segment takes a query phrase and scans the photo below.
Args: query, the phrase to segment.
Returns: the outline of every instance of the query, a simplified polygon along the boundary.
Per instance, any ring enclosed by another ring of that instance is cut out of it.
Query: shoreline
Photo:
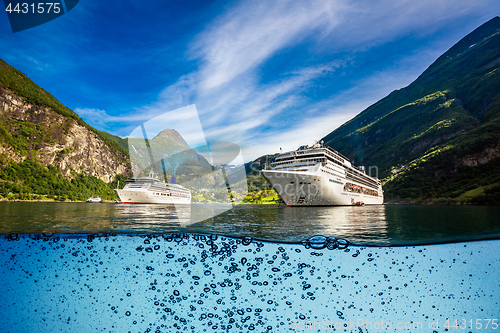
[[[43,199],[25,200],[19,199],[9,200],[6,198],[0,198],[0,202],[45,202],[64,203],[87,203],[87,201],[73,201],[69,200],[61,201],[50,199]],[[115,201],[104,201],[101,203],[115,203]]]
[[[420,202],[416,201],[410,202],[405,202],[400,201],[396,202],[385,202],[381,205],[391,205],[395,206],[399,205],[406,206],[414,205],[415,206],[419,206],[423,205],[428,206],[432,205],[439,206],[500,206],[500,204],[476,204],[465,202]],[[87,201],[72,201],[68,200],[62,201],[47,199],[25,200],[18,199],[10,200],[6,198],[0,198],[0,202],[34,202],[57,203],[87,203]],[[247,202],[241,202],[234,205],[250,205],[273,206],[287,206],[283,203],[267,202],[255,203]],[[227,203],[209,202],[205,203],[197,202],[191,202],[191,204],[230,204],[232,203]],[[110,201],[103,201],[100,203],[108,203],[117,204],[122,202]],[[338,207],[336,206],[323,206],[326,207]]]
[[[87,201],[73,201],[69,200],[61,201],[50,199],[23,200],[21,199],[8,200],[7,198],[0,198],[0,202],[42,202],[65,203],[87,203]],[[235,203],[235,205],[283,205],[285,204],[279,203],[257,203],[241,202],[239,203]],[[189,204],[231,204],[233,203],[207,202],[192,202]],[[99,203],[117,203],[116,201],[106,200],[103,201]]]

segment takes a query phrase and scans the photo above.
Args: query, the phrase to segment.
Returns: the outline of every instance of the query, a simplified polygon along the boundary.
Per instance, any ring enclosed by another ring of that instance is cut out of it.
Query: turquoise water
[[[498,240],[409,247],[372,247],[348,246],[330,239],[331,251],[321,238],[310,244],[284,244],[208,235],[178,234],[174,235],[16,235],[0,239],[0,274],[3,282],[0,293],[3,332],[288,332],[293,331],[320,332],[326,331],[359,332],[495,332],[499,317],[500,257]]]

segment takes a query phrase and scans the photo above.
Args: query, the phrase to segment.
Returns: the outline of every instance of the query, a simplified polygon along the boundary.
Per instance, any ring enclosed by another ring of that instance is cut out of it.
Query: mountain
[[[271,169],[270,165],[274,162],[279,153],[276,153],[271,155],[264,155],[252,161],[239,166],[234,167],[227,172],[227,178],[230,182],[235,183],[237,188],[243,188],[247,191],[246,196],[243,202],[245,203],[258,204],[284,204],[284,202],[260,173],[260,171],[266,168]],[[246,174],[246,179],[241,179],[237,176],[241,173]]]
[[[378,166],[378,175],[385,183],[384,190],[388,201],[430,201],[488,203],[500,203],[500,122],[500,17],[495,17],[467,35],[436,60],[413,82],[407,87],[394,91],[359,114],[323,138],[325,143],[348,157],[357,165]]]
[[[153,167],[158,174],[168,173],[168,175],[187,176],[191,174],[198,176],[206,174],[212,171],[212,167],[208,161],[189,146],[180,134],[174,129],[165,129],[159,133],[152,139],[146,141],[142,138],[128,138],[127,142],[129,146],[130,156],[133,166],[135,175],[147,175],[150,169],[151,161],[153,159]]]
[[[101,133],[87,124],[74,112],[60,103],[51,95],[37,85],[21,72],[0,59],[0,150],[2,157],[0,163],[5,164],[9,160],[20,163],[26,159],[34,159],[46,166],[51,165],[60,169],[65,177],[72,178],[72,172],[83,172],[96,177],[106,182],[112,181],[117,174],[126,174],[130,172],[130,166],[128,162],[127,152]]]
[[[106,190],[104,194],[110,198],[115,194],[105,183],[109,183],[119,176],[131,176],[131,168],[127,151],[105,134],[88,125],[74,112],[63,105],[49,93],[38,86],[24,74],[0,59],[0,184],[4,192],[55,193],[70,197],[75,193],[79,193],[77,197],[93,194],[78,189],[76,183],[81,185],[85,183],[97,192]]]
[[[84,122],[75,112],[63,105],[49,93],[37,85],[25,75],[0,59],[0,200],[11,199],[31,199],[84,200],[92,196],[100,196],[104,199],[115,199],[114,190],[119,182],[123,185],[125,179],[134,176],[147,175],[152,167],[158,176],[167,175],[166,181],[170,181],[170,176],[176,175],[178,182],[191,184],[200,188],[215,188],[227,194],[224,178],[217,174],[212,175],[213,167],[202,155],[191,149],[179,133],[173,129],[165,129],[149,140],[134,138],[121,138],[106,132],[97,130]]]
[[[114,147],[118,146],[121,150],[123,152],[128,155],[128,138],[122,138],[104,131],[98,131],[101,136],[106,138],[114,142]]]

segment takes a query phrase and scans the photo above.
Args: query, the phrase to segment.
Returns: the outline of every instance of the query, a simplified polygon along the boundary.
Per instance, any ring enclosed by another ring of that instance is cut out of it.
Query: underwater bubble
[[[247,246],[251,244],[253,240],[251,237],[244,237],[242,240],[242,245],[243,245]]]
[[[17,241],[19,240],[19,236],[16,234],[11,234],[7,236],[7,239],[10,241]]]
[[[215,241],[204,235],[215,247],[198,248],[203,236],[180,235],[123,236],[97,236],[91,245],[86,240],[86,235],[73,238],[61,236],[57,246],[52,243],[52,236],[48,242],[19,234],[19,242],[9,244],[7,237],[0,237],[0,253],[5,258],[0,266],[1,277],[0,296],[4,318],[2,329],[9,332],[22,331],[15,328],[19,315],[34,322],[39,318],[37,331],[76,331],[157,332],[243,332],[290,331],[289,322],[296,320],[315,322],[323,319],[344,322],[361,318],[396,322],[414,318],[433,321],[439,318],[463,315],[490,318],[497,314],[495,300],[499,262],[498,241],[470,243],[463,252],[463,245],[449,244],[421,247],[360,247],[332,237],[322,238],[320,242],[309,239],[311,250],[305,251],[300,243],[252,242],[252,246],[243,246],[240,239],[219,236]],[[183,238],[182,242],[162,243],[165,252],[145,253],[144,239],[150,240],[150,247],[168,238]],[[327,248],[342,248],[351,252],[315,250],[316,243]],[[30,291],[44,290],[42,303],[39,294]],[[363,260],[374,258],[379,262],[371,264]],[[141,252],[135,251],[139,244],[143,246]],[[423,257],[432,250],[434,256]],[[23,307],[30,303],[29,311]]]
[[[326,247],[327,242],[327,238],[323,236],[319,235],[317,235],[308,239],[307,241],[312,249],[322,249]]]
[[[335,239],[335,242],[328,242],[326,246],[328,248],[326,249],[332,250],[336,249],[338,247],[338,243]]]
[[[338,245],[338,249],[346,249],[348,247],[349,243],[347,240],[343,239],[337,239]]]

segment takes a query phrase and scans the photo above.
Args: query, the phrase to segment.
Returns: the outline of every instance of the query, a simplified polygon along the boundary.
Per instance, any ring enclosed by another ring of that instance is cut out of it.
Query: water
[[[268,205],[237,205],[233,207],[226,205],[196,205],[186,206],[101,204],[36,202],[0,202],[0,233],[174,233],[179,232],[215,234],[242,237],[246,236],[262,240],[285,242],[297,242],[317,234],[345,238],[358,245],[412,245],[490,239],[500,239],[500,206],[431,206],[388,205],[355,207],[292,207]],[[204,218],[215,214],[214,218]]]
[[[199,220],[201,207],[191,207],[192,219],[166,208],[104,204],[54,203],[0,203],[2,233],[18,233],[0,236],[0,295],[2,332],[358,332],[497,332],[500,319],[500,247],[498,207],[399,206],[308,208],[241,206],[205,221]],[[305,240],[304,235],[324,235]],[[139,235],[148,231],[160,234]]]

